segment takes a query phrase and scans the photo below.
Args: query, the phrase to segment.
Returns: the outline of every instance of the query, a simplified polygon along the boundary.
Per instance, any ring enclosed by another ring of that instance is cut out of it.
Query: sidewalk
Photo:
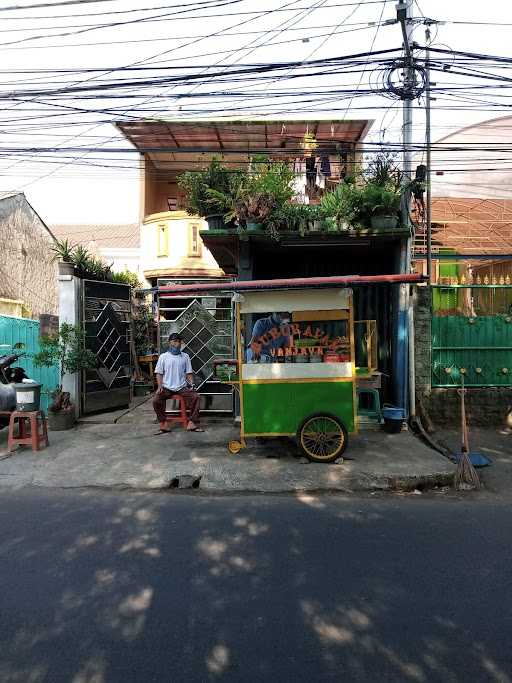
[[[187,433],[177,426],[168,434],[153,436],[157,428],[150,402],[146,402],[131,410],[91,417],[72,430],[64,432],[50,432],[50,447],[37,453],[25,448],[9,455],[6,448],[7,429],[0,431],[0,487],[94,487],[147,490],[168,488],[174,479],[187,475],[201,477],[200,488],[213,492],[352,491],[399,489],[449,484],[455,469],[450,462],[424,445],[407,431],[393,436],[380,431],[370,431],[351,437],[344,464],[314,464],[301,462],[294,444],[288,439],[253,439],[248,442],[249,447],[236,456],[230,455],[226,448],[228,441],[240,436],[231,419],[205,422],[206,433]]]
[[[495,428],[485,429],[470,427],[469,440],[471,452],[479,452],[488,457],[493,462],[490,466],[477,469],[480,479],[484,485],[486,491],[492,493],[499,493],[512,492],[512,433],[505,433],[503,429]],[[431,436],[454,452],[460,452],[460,433],[452,430],[439,429]]]

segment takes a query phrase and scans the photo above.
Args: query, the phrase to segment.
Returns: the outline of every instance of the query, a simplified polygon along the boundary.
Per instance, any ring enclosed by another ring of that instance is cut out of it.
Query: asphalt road
[[[512,680],[512,518],[509,505],[492,502],[417,497],[344,498],[304,496],[210,498],[200,495],[27,491],[2,494],[0,509],[0,682],[92,683],[170,681],[318,681],[507,682]]]

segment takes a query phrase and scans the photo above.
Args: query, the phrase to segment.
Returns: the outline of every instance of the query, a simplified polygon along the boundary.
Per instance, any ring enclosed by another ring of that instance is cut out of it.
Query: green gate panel
[[[461,316],[433,316],[432,321],[432,385],[438,387],[454,386],[461,384],[460,371],[461,366],[467,370],[464,380],[466,386],[480,387],[491,386],[512,386],[512,321],[510,316],[497,315],[469,317]],[[450,373],[446,372],[445,368],[450,368]]]
[[[304,417],[316,413],[326,413],[333,414],[341,420],[349,433],[354,431],[353,382],[288,382],[243,384],[244,433],[249,434],[295,434]]]

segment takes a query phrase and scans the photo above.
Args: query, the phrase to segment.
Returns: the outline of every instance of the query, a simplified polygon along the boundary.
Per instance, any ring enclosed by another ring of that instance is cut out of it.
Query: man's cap
[[[171,333],[168,339],[169,341],[173,341],[178,340],[182,341],[183,339],[183,338],[180,334],[176,333]]]

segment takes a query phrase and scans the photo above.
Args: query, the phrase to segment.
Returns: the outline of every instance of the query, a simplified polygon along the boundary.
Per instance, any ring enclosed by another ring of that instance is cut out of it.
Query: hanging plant
[[[314,134],[307,132],[304,135],[302,140],[300,144],[301,147],[304,151],[304,156],[311,156],[313,151],[317,149],[319,145]]]

